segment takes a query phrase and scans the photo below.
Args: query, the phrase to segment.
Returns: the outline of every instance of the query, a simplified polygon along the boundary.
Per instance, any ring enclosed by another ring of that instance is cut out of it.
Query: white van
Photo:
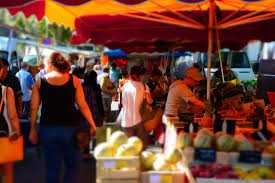
[[[220,52],[222,61],[226,62],[229,67],[237,74],[237,76],[241,82],[244,82],[248,80],[255,80],[255,76],[246,52],[242,51],[222,51]],[[217,54],[212,54],[212,57],[211,62],[212,60],[211,69],[211,77],[218,70],[219,62],[219,55]],[[203,63],[205,69],[205,73],[207,76],[207,53],[199,53],[198,57],[198,63]]]

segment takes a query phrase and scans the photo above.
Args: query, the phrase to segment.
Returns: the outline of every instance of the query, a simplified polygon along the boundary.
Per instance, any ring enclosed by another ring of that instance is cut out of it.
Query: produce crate
[[[253,128],[254,127],[254,123],[252,122],[245,122],[247,121],[237,122],[236,120],[236,126],[240,128]]]
[[[102,180],[97,180],[97,183],[140,183],[140,180],[138,179],[119,179],[121,180],[117,179],[118,180],[114,179],[100,179]]]
[[[255,166],[259,166],[259,167],[264,165],[267,166],[272,166],[272,154],[264,153],[262,155],[262,160],[261,164],[253,164],[254,167]],[[228,153],[230,154],[230,162],[228,163],[233,164],[240,165],[239,161],[238,163],[240,153],[238,152],[232,152]],[[250,164],[242,164],[241,163],[242,167],[251,166],[253,166]]]
[[[183,171],[149,171],[147,172],[143,172],[141,178],[141,183],[185,183],[185,175]]]
[[[274,183],[275,181],[275,180],[252,180],[248,181],[248,183]]]
[[[96,167],[96,169],[97,183],[106,183],[110,182],[115,183],[115,182],[130,183],[134,183],[138,181],[140,177],[140,160],[138,156],[135,156],[131,157],[101,157],[97,158]]]
[[[274,183],[275,181],[275,180],[246,180],[230,179],[223,179],[207,178],[197,178],[196,182],[199,183]]]
[[[230,156],[229,153],[226,152],[216,151],[216,163],[221,164],[228,164],[230,160]],[[193,163],[194,161],[194,153],[195,151],[193,147],[188,147],[183,150],[183,153],[187,159],[188,163]]]
[[[247,183],[246,181],[235,179],[223,179],[207,178],[197,178],[196,181],[198,183]]]

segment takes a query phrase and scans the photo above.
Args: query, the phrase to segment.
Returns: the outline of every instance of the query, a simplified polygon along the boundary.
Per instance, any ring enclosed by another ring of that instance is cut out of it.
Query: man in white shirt
[[[131,68],[131,72],[130,72],[132,80],[128,82],[123,86],[122,93],[122,116],[121,125],[123,129],[123,130],[127,135],[128,137],[133,136],[137,136],[142,140],[143,144],[143,149],[145,149],[150,142],[149,136],[147,132],[145,131],[144,126],[140,112],[140,108],[142,104],[143,100],[147,100],[147,104],[152,104],[153,100],[152,100],[148,86],[140,82],[142,76],[142,72],[140,67],[139,66],[135,66]]]

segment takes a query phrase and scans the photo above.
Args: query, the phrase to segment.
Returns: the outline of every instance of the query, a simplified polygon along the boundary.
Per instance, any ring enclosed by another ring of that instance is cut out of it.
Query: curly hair
[[[51,62],[55,68],[57,68],[59,72],[65,73],[69,71],[70,65],[68,61],[61,53],[57,52],[53,52],[45,58],[46,63],[47,62]]]

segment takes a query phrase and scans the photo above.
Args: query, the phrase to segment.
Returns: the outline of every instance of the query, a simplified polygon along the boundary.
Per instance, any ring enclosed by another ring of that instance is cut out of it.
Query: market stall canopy
[[[127,57],[127,54],[121,50],[119,49],[115,49],[117,50],[108,50],[104,52],[104,55],[108,55],[110,59],[114,59],[125,58]]]
[[[159,18],[164,22],[176,25],[176,24],[180,25],[185,24],[185,26],[197,26],[195,22],[179,13],[178,11],[188,11],[199,10],[204,11],[209,8],[209,0],[137,0],[10,0],[8,1],[0,1],[0,7],[4,8],[8,8],[13,15],[22,10],[27,17],[34,14],[40,19],[44,16],[46,16],[50,23],[55,22],[59,24],[64,24],[65,27],[70,27],[74,30],[74,21],[76,18],[81,19],[81,16],[86,15],[98,15],[103,14],[116,15],[121,14],[129,16],[133,13],[141,12],[146,14],[148,13],[156,19]],[[249,11],[274,11],[274,0],[219,0],[214,2],[223,10],[236,11],[244,10]],[[157,13],[153,14],[152,12],[158,12],[167,11],[167,10],[174,13],[180,19],[175,19],[171,17],[165,17],[161,16]],[[264,17],[256,17],[260,19]],[[197,24],[198,28],[201,26]]]
[[[152,41],[156,39],[175,41],[184,39],[188,42],[206,40],[208,39],[208,10],[194,10],[190,11],[178,11],[182,16],[187,16],[198,23],[186,27],[185,23],[173,23],[161,22],[162,20],[158,19],[158,21],[152,20],[142,13],[128,14],[127,16],[123,15],[93,15],[81,16],[75,20],[76,32],[77,34],[72,37],[71,43],[74,43],[74,41],[78,35],[85,41],[89,40],[96,44],[108,44],[108,41],[113,40],[111,41],[127,42],[133,40],[133,39],[141,41]],[[257,16],[248,18],[250,20],[243,20],[243,18],[253,14],[255,11],[239,10],[223,10],[218,6],[216,6],[216,14],[217,22],[214,27],[217,30],[219,30],[220,38],[221,42],[229,42],[233,40],[237,42],[246,43],[250,40],[260,40],[266,42],[275,40],[275,35],[273,32],[273,28],[275,25],[275,12],[257,12]],[[166,11],[157,14],[159,15],[175,19],[176,15],[172,12]],[[225,23],[225,19],[228,19]]]
[[[111,49],[117,49],[119,48],[124,51],[128,54],[135,52],[139,53],[148,52],[150,53],[155,52],[165,53],[166,52],[172,52],[173,49],[178,50],[182,52],[186,51],[186,50],[194,52],[198,51],[205,52],[207,51],[208,43],[208,41],[206,40],[191,41],[187,40],[166,41],[162,40],[142,41],[137,40],[132,40],[124,42],[116,41],[109,41],[104,45]],[[230,48],[233,50],[239,50],[243,48],[247,43],[245,41],[239,40],[227,40],[221,42],[222,48]],[[217,42],[213,43],[214,50],[217,50]],[[73,37],[74,39],[77,37]]]

